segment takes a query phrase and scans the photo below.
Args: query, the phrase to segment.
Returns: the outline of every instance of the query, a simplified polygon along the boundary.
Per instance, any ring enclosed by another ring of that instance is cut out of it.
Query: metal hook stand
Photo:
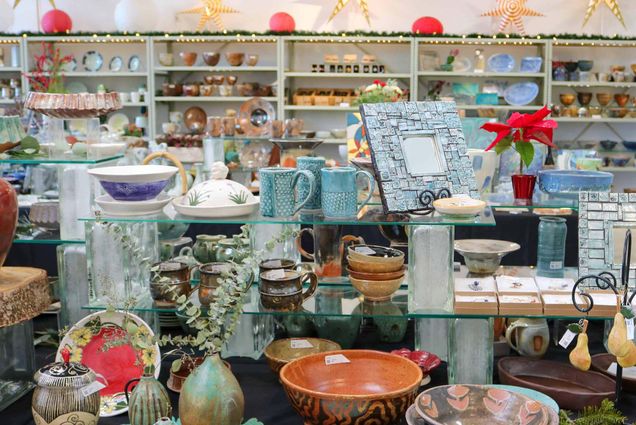
[[[453,197],[450,190],[445,188],[438,191],[436,195],[432,190],[426,190],[422,191],[419,195],[419,200],[423,207],[418,209],[413,210],[409,210],[409,213],[412,214],[425,216],[431,214],[435,210],[433,206],[433,202],[438,199],[447,198]]]
[[[580,284],[586,281],[592,280],[594,285],[601,290],[611,289],[617,296],[621,290],[623,293],[622,305],[629,306],[636,295],[636,289],[630,295],[629,290],[629,281],[632,241],[631,230],[627,229],[623,249],[623,260],[621,270],[621,281],[620,288],[617,284],[617,280],[613,273],[609,272],[602,272],[597,275],[587,275],[580,278],[576,281],[572,291],[572,301],[575,308],[581,312],[586,313],[590,311],[594,305],[592,296],[584,290],[578,291],[578,294],[587,301],[585,306],[579,306],[576,300],[577,290]],[[616,402],[620,402],[622,390],[622,379],[623,369],[617,362],[616,379]]]

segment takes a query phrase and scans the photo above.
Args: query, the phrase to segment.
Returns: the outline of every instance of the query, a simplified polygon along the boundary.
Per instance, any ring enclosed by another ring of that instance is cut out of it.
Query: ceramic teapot
[[[509,325],[505,334],[508,345],[523,356],[539,358],[543,356],[546,352],[548,347],[550,337],[548,325],[546,319],[538,319],[522,318],[516,320]]]

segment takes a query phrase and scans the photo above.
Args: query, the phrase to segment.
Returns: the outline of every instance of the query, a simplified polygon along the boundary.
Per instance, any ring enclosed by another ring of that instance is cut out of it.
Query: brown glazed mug
[[[272,259],[265,259],[259,263],[259,275],[266,272],[279,269],[288,270],[295,270],[297,266],[296,262],[292,260],[288,259],[280,259],[274,258]]]
[[[215,292],[220,285],[220,281],[225,273],[226,275],[234,272],[234,264],[227,262],[213,262],[199,266],[200,276],[200,282],[198,286],[198,298],[202,306],[207,307],[217,298]],[[253,282],[254,278],[253,273],[250,273],[249,280],[245,290],[248,290]]]
[[[261,303],[264,308],[268,310],[281,311],[295,311],[301,308],[304,301],[314,294],[318,285],[318,279],[315,273],[309,272],[302,274],[293,270],[275,269],[260,274],[260,293]],[[302,289],[303,282],[310,280],[310,287],[303,293]]]
[[[186,295],[191,291],[190,280],[190,267],[184,263],[176,261],[165,261],[154,264],[152,268],[152,279],[150,283],[150,291],[152,300],[173,303],[174,296]]]

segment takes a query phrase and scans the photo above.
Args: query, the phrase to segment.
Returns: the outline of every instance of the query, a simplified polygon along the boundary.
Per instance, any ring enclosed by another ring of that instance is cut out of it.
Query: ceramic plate
[[[193,131],[199,131],[204,129],[207,123],[207,114],[202,108],[194,106],[187,109],[184,114],[184,122],[188,130]]]
[[[468,218],[473,217],[481,213],[486,207],[486,203],[483,201],[466,197],[452,197],[450,198],[444,198],[438,199],[433,202],[433,206],[437,212],[443,215],[461,218]]]
[[[123,64],[123,59],[119,56],[114,56],[110,61],[109,66],[109,70],[114,72],[118,72],[122,70]]]
[[[77,62],[75,58],[73,57],[70,58],[72,59],[68,62],[64,64],[65,65],[61,67],[61,71],[64,72],[72,72],[76,70],[77,66]]]
[[[514,70],[515,64],[515,60],[513,56],[509,54],[496,54],[488,57],[487,65],[488,71],[493,72],[510,72]]]
[[[537,83],[531,82],[524,82],[511,85],[504,91],[504,99],[509,105],[520,106],[528,105],[535,100],[539,93],[539,87]]]
[[[95,201],[102,209],[104,213],[109,216],[141,216],[161,213],[164,207],[169,203],[172,198],[168,195],[164,193],[160,193],[156,199],[145,201],[120,201],[114,200],[110,195],[102,195],[96,198]]]
[[[152,336],[154,333],[144,321],[134,314],[119,312],[99,311],[84,318],[74,325],[64,337],[57,352],[56,361],[62,362],[61,350],[65,348],[71,352],[71,361],[79,362],[89,367],[96,373],[98,380],[107,386],[100,390],[101,401],[100,412],[100,417],[110,417],[127,412],[128,406],[124,392],[124,386],[129,380],[141,377],[144,366],[155,365],[155,377],[159,377],[161,362],[159,346],[156,344],[146,350],[136,352],[131,345],[126,344],[103,350],[104,343],[116,336],[120,336],[126,332],[122,327],[125,321],[131,320],[140,328],[141,332],[146,332]]]
[[[242,104],[239,113],[239,121],[245,134],[249,136],[259,136],[265,134],[269,134],[271,131],[271,123],[276,117],[274,108],[271,103],[261,99],[262,98],[252,98]]]
[[[126,114],[120,113],[115,113],[110,116],[108,120],[108,126],[112,128],[112,129],[116,131],[120,131],[124,129],[124,127],[130,124],[130,121]]]
[[[247,215],[252,213],[258,209],[260,202],[258,197],[252,202],[234,206],[211,207],[197,206],[189,206],[185,195],[174,199],[173,204],[177,212],[186,216],[212,218],[227,218]]]
[[[95,51],[89,51],[84,55],[82,63],[86,71],[95,72],[99,71],[102,67],[103,63],[103,58],[101,54]]]
[[[140,67],[141,61],[139,56],[135,55],[134,55],[132,56],[131,56],[128,62],[128,67],[129,71],[134,72],[138,71]]]
[[[78,81],[73,81],[66,84],[65,85],[66,90],[70,93],[74,94],[83,93],[87,93],[88,89],[86,85]]]
[[[420,417],[432,425],[509,425],[515,423],[527,425],[552,425],[550,409],[541,403],[526,396],[503,389],[476,385],[449,385],[436,387],[425,391],[418,396],[415,403],[416,410]]]

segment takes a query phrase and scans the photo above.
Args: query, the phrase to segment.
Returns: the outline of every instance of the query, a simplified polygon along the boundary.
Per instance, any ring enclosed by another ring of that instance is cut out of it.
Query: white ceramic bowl
[[[481,213],[486,207],[486,202],[480,200],[467,197],[453,197],[449,198],[444,198],[438,199],[433,202],[433,206],[435,210],[443,215],[455,217],[473,217]]]
[[[516,243],[507,241],[483,239],[465,239],[454,241],[454,247],[455,251],[462,255],[470,272],[478,274],[491,274],[495,272],[499,266],[502,258],[509,253],[516,251],[520,249],[520,245]]]
[[[94,176],[100,181],[129,183],[147,183],[170,179],[178,171],[178,167],[159,165],[131,165],[129,166],[115,166],[96,168],[88,170],[88,173]]]

